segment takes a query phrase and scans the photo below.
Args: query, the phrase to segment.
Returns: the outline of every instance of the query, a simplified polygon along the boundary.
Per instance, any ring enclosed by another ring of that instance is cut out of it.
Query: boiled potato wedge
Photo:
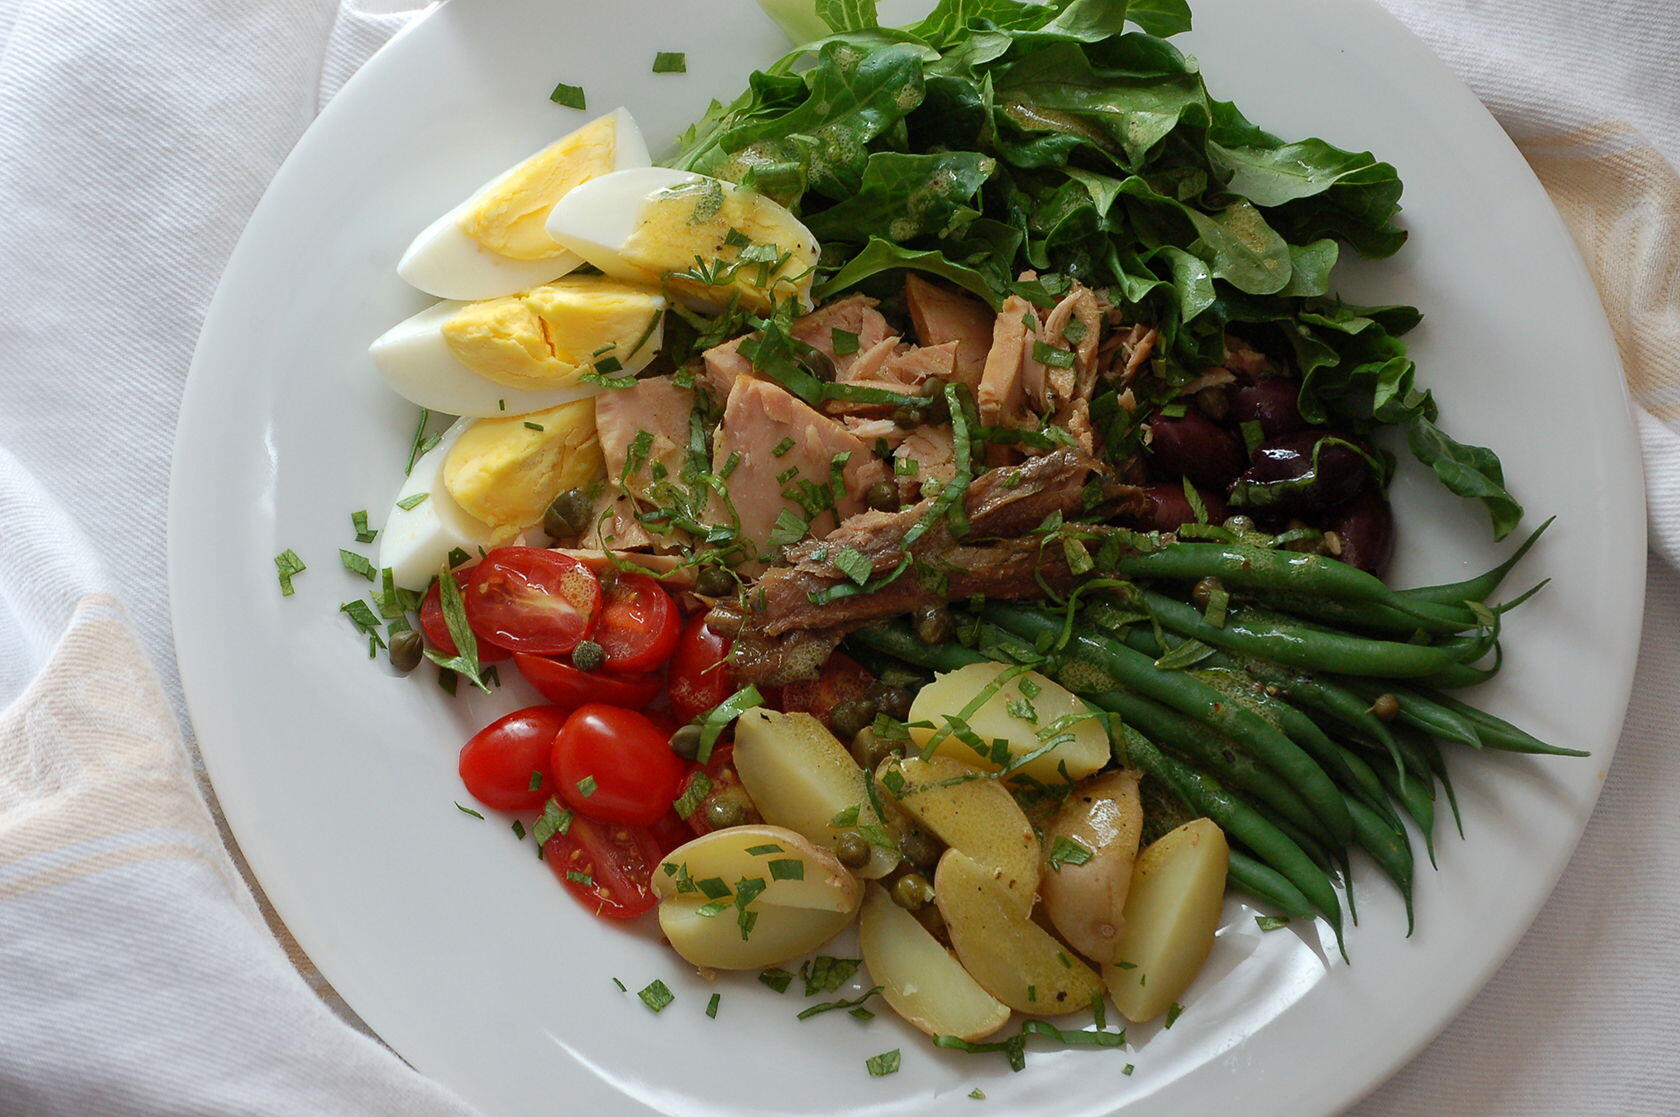
[[[1011,906],[1023,912],[1031,909],[1036,894],[1039,872],[1039,846],[1030,823],[1010,793],[994,779],[977,778],[977,770],[951,759],[937,756],[930,759],[890,757],[883,761],[877,777],[884,798],[898,806],[947,846],[960,850],[986,869]]]
[[[1019,773],[1045,784],[1055,785],[1080,780],[1104,767],[1110,756],[1110,744],[1103,722],[1089,715],[1089,708],[1073,694],[1043,674],[995,663],[978,663],[939,675],[917,693],[909,714],[910,734],[917,748],[923,750],[937,735],[941,738],[935,753],[992,772],[1005,766],[991,751],[996,741],[1004,741],[1010,762],[1061,738],[1052,748],[1019,767]],[[959,719],[988,748],[984,756],[952,731],[952,718]],[[1009,675],[1000,686],[998,678]]]
[[[1087,958],[1100,964],[1120,961],[1118,950],[1143,818],[1139,792],[1140,772],[1123,770],[1100,775],[1077,786],[1045,831],[1043,839],[1044,865],[1039,888],[1044,911],[1060,937]]]
[[[871,981],[883,987],[883,997],[900,1016],[929,1035],[954,1035],[970,1042],[984,1038],[1006,1024],[1011,1010],[986,992],[912,914],[893,902],[881,885],[865,885],[865,896],[859,919],[860,950]]]
[[[1054,1016],[1089,1007],[1104,991],[1102,979],[1015,905],[993,877],[990,870],[957,849],[948,849],[942,856],[935,875],[935,899],[960,963],[982,988],[1009,1007],[1030,1015]]]
[[[1224,833],[1210,819],[1191,820],[1163,836],[1140,853],[1134,867],[1118,949],[1119,963],[1104,968],[1105,979],[1117,1009],[1131,1022],[1147,1021],[1166,1011],[1188,988],[1209,954],[1222,913],[1229,852]]]
[[[794,830],[821,847],[833,849],[837,835],[847,828],[883,825],[865,790],[866,775],[842,744],[817,719],[806,713],[786,713],[760,708],[745,711],[736,722],[733,761],[743,785],[762,817],[769,823]],[[872,845],[870,860],[852,873],[865,880],[883,877],[893,869],[899,860],[893,851]],[[837,816],[856,809],[858,821],[850,827],[832,825]]]
[[[862,900],[862,886],[830,854],[789,829],[756,824],[714,831],[673,850],[652,873],[652,889],[660,897],[659,920],[663,933],[677,953],[696,966],[720,969],[754,969],[777,964],[817,949],[851,922]]]

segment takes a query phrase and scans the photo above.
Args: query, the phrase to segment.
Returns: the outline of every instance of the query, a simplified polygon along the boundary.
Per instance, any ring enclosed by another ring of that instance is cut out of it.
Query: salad
[[[749,970],[780,993],[799,975],[809,997],[861,979],[861,992],[801,1012],[891,1010],[946,1048],[999,1053],[1020,1070],[1028,1039],[1118,1048],[1105,1014],[1173,1025],[1235,891],[1258,907],[1261,929],[1321,920],[1340,945],[1357,847],[1410,903],[1417,843],[1432,861],[1442,806],[1457,816],[1444,745],[1574,756],[1457,697],[1499,670],[1503,581],[1545,526],[1490,572],[1456,584],[1397,590],[1381,579],[1397,530],[1386,495],[1400,442],[1453,493],[1482,503],[1499,538],[1522,519],[1493,451],[1450,438],[1401,341],[1419,311],[1347,304],[1330,287],[1339,254],[1385,257],[1403,246],[1396,171],[1370,154],[1272,136],[1210,93],[1196,64],[1168,40],[1191,22],[1181,0],[943,0],[917,25],[882,28],[869,0],[775,6],[798,46],[696,122],[657,165],[627,109],[591,118],[587,90],[561,81],[552,95],[581,125],[481,188],[416,236],[397,272],[441,302],[390,329],[370,350],[385,382],[421,408],[397,497],[381,529],[360,512],[342,564],[376,586],[342,611],[399,672],[434,662],[441,686],[492,689],[514,670],[547,700],[486,725],[461,748],[458,773],[477,806],[502,813],[588,911],[607,920],[657,919],[664,942],[704,975]],[[819,954],[855,924],[858,958]],[[305,566],[289,551],[277,558],[283,593]],[[660,53],[653,70],[680,82],[684,57]],[[639,994],[657,1012],[673,998],[658,980]],[[868,1061],[872,1075],[898,1069],[897,1049]]]

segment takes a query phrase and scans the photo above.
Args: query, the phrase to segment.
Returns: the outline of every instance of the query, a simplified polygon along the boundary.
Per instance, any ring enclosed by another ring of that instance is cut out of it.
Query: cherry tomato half
[[[670,810],[689,766],[670,748],[668,738],[645,716],[633,710],[593,702],[572,712],[553,742],[551,771],[561,797],[574,809],[599,821],[648,827]]]
[[[606,592],[598,627],[593,638],[604,650],[607,668],[618,672],[637,673],[657,669],[669,659],[677,643],[681,628],[680,614],[669,594],[646,574],[622,574]]]
[[[504,547],[495,549],[471,571],[464,596],[467,616],[475,634],[481,639],[517,652],[559,654],[570,652],[577,643],[591,635],[600,617],[602,590],[598,578],[585,564],[570,556],[535,547]]]
[[[648,828],[661,852],[662,857],[694,838],[695,834],[684,820],[673,811],[668,812]]]
[[[845,701],[857,702],[866,699],[876,677],[865,668],[844,654],[836,651],[825,663],[816,679],[788,684],[782,688],[780,708],[787,712],[806,712],[816,717],[832,730],[831,715],[836,706]]]
[[[514,811],[540,809],[553,792],[553,782],[549,775],[554,741],[570,714],[565,707],[544,705],[530,707],[510,713],[480,730],[461,748],[458,771],[469,793],[481,803],[494,809]]]
[[[638,675],[618,675],[608,672],[584,672],[568,664],[547,657],[516,653],[513,659],[521,674],[549,701],[572,709],[589,702],[600,702],[635,709],[646,705],[656,697],[664,683],[657,673]]]
[[[729,639],[712,631],[706,626],[704,613],[696,613],[685,623],[671,659],[668,673],[670,706],[676,717],[686,721],[710,710],[730,696],[735,688],[726,660],[732,647]]]
[[[654,835],[645,828],[598,822],[575,814],[566,832],[553,835],[544,846],[544,859],[569,891],[595,914],[614,919],[631,919],[653,908],[657,898],[651,890],[651,875],[663,855]]]
[[[459,654],[442,613],[440,583],[434,582],[424,596],[420,612],[421,628],[428,642],[444,655],[451,657]],[[478,641],[478,659],[481,664],[498,662],[506,659],[513,653],[486,641]],[[466,571],[455,571],[454,576],[458,585],[464,588],[468,576]]]

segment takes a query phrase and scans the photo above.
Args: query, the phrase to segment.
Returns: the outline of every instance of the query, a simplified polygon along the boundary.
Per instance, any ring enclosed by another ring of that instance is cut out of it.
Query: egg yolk
[[[530,391],[569,386],[592,367],[607,372],[627,365],[634,354],[648,344],[665,303],[657,292],[598,276],[573,276],[515,295],[468,304],[445,321],[440,332],[454,357],[474,372],[497,383]]]
[[[654,282],[664,278],[674,292],[721,306],[738,293],[742,305],[761,312],[770,310],[772,298],[793,295],[808,301],[811,270],[817,261],[812,238],[789,210],[757,192],[712,178],[650,194],[637,216],[637,224],[621,250],[622,259],[631,266],[646,270]],[[697,269],[722,282],[708,282],[695,275]]]
[[[496,543],[506,542],[521,530],[541,522],[545,510],[558,494],[569,489],[589,486],[604,474],[604,462],[596,431],[594,398],[585,398],[550,409],[515,417],[477,420],[462,434],[444,462],[444,487],[461,509],[493,529]]]
[[[567,250],[549,237],[544,226],[549,212],[560,197],[583,182],[613,170],[617,146],[617,119],[612,114],[591,122],[513,168],[478,194],[460,218],[460,229],[490,251],[515,260],[539,260],[563,254]]]

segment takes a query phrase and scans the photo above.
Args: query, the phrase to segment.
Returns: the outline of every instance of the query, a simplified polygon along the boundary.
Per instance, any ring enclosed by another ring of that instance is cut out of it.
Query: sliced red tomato
[[[620,675],[604,671],[584,672],[557,659],[515,652],[514,661],[521,674],[549,701],[571,708],[590,702],[601,702],[634,709],[647,705],[657,696],[663,684],[660,674]]]
[[[605,594],[599,624],[593,638],[604,651],[608,668],[617,672],[639,673],[657,669],[671,657],[681,631],[681,617],[671,596],[649,576],[637,573],[619,575]]]
[[[663,857],[694,838],[695,834],[681,817],[671,810],[649,828]]]
[[[803,712],[811,714],[832,729],[829,719],[834,708],[841,702],[866,700],[875,681],[874,675],[848,656],[837,652],[830,656],[816,679],[788,684],[782,688],[780,708],[787,712]]]
[[[561,797],[576,810],[600,821],[649,826],[670,810],[689,766],[670,748],[669,740],[652,721],[637,711],[593,702],[574,711],[553,741],[551,771]]]
[[[439,652],[450,658],[460,653],[449,633],[441,608],[441,593],[438,582],[434,582],[423,598],[420,614],[422,632],[426,638]],[[482,640],[478,645],[479,663],[492,663],[507,659],[512,653],[506,649]],[[464,589],[468,576],[466,571],[458,571],[453,573],[458,585]]]
[[[705,613],[695,613],[684,625],[671,659],[668,673],[670,706],[675,716],[684,721],[690,720],[710,710],[730,696],[736,688],[727,661],[731,646],[729,639],[713,631],[705,624]]]
[[[570,556],[536,547],[504,547],[493,550],[471,571],[464,596],[467,617],[477,637],[519,653],[566,654],[594,632],[601,610],[602,589],[598,578],[584,563]]]
[[[469,793],[483,804],[497,810],[532,810],[541,808],[554,789],[549,775],[553,745],[570,712],[562,706],[533,706],[510,713],[480,730],[462,747],[457,769]]]
[[[544,858],[555,874],[575,897],[597,915],[614,919],[631,919],[654,907],[656,898],[651,888],[651,876],[664,853],[652,833],[646,828],[598,822],[582,815],[574,815],[566,833],[557,833],[544,844]]]
[[[705,807],[715,799],[730,798],[747,807],[746,823],[753,824],[762,821],[745,792],[737,771],[732,762],[733,747],[732,742],[716,746],[710,759],[703,769],[695,768],[682,782],[679,789],[679,801],[690,793],[697,778],[703,775],[707,781],[704,794],[698,797],[690,814],[683,818],[692,835],[699,836],[713,831]]]

